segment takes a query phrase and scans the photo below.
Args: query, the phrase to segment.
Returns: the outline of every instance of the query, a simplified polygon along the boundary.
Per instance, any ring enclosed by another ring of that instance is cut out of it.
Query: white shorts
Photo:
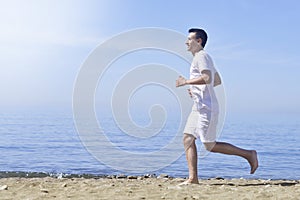
[[[185,134],[190,134],[194,136],[196,138],[200,138],[201,142],[205,143],[206,142],[215,142],[216,140],[217,129],[218,117],[218,113],[213,113],[209,110],[205,108],[200,108],[202,109],[198,110],[196,105],[194,105],[190,114],[187,121],[184,131]]]

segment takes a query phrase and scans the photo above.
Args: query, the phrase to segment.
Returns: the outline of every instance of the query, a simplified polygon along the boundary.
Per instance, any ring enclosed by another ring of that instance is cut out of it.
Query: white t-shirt
[[[209,84],[197,85],[190,85],[190,87],[194,102],[197,106],[198,110],[202,109],[203,108],[210,110],[215,113],[219,113],[219,108],[218,104],[213,85],[214,83],[214,76],[216,72],[213,62],[210,56],[203,50],[202,50],[196,53],[191,64],[190,71],[190,79],[198,78],[198,77],[202,75],[203,70],[209,70],[211,73],[211,83]]]

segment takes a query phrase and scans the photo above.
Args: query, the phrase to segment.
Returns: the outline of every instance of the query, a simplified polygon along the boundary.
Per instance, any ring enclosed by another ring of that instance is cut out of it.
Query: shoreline
[[[250,179],[225,179],[221,178],[207,179],[200,179],[198,184],[180,186],[178,185],[187,179],[179,178],[166,177],[166,175],[161,175],[156,177],[127,176],[96,178],[58,178],[50,177],[28,178],[20,177],[0,178],[0,199],[75,199],[167,199],[258,199],[299,199],[300,195],[300,180],[272,180]]]
[[[44,178],[48,177],[53,178],[59,178],[57,179],[64,178],[68,179],[75,178],[96,179],[104,178],[111,179],[117,178],[118,179],[128,178],[129,179],[151,178],[167,178],[174,179],[178,178],[179,179],[186,179],[186,177],[174,176],[170,176],[167,174],[160,174],[158,175],[154,173],[152,174],[137,175],[115,174],[84,174],[86,173],[80,174],[63,173],[37,172],[15,171],[0,171],[0,179],[5,178]],[[229,180],[233,179],[235,180],[239,179],[244,180],[255,180],[276,181],[299,181],[300,179],[293,179],[277,178],[273,179],[255,178],[231,177],[211,177],[207,178],[199,177],[199,180]]]

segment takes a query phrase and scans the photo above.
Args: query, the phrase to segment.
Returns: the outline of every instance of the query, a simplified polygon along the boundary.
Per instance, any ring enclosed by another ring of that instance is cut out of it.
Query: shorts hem
[[[198,139],[199,137],[194,134],[186,132],[184,132],[184,134],[191,135],[195,138]]]

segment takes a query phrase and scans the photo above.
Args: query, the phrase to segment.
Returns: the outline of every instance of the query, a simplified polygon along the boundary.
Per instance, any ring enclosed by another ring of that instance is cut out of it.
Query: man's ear
[[[198,41],[197,42],[201,45],[202,43],[202,39],[200,38],[196,40]]]

